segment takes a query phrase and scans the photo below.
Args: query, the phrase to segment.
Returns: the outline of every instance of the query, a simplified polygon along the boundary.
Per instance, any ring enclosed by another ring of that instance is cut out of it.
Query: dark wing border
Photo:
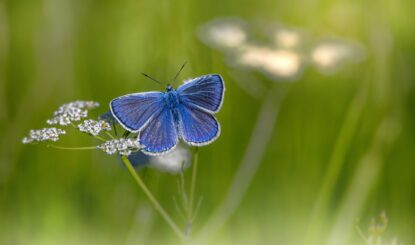
[[[225,91],[226,89],[224,80],[221,75],[217,74],[208,74],[195,78],[191,79],[185,82],[185,83],[178,87],[177,91],[178,91],[180,97],[184,96],[185,98],[186,96],[186,89],[187,89],[197,84],[195,84],[195,83],[211,76],[213,76],[218,77],[221,84],[221,89],[220,101],[215,110],[210,110],[201,106],[193,104],[193,106],[195,106],[201,109],[202,110],[207,112],[211,114],[215,114],[220,111],[224,101]]]

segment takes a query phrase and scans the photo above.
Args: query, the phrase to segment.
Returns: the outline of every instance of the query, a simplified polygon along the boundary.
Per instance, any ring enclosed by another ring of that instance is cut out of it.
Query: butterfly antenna
[[[173,84],[181,72],[184,68],[187,62],[184,62],[180,69],[175,76],[173,80]]]
[[[165,84],[163,84],[163,83],[148,75],[144,73],[141,74],[146,77],[159,84],[165,86]]]

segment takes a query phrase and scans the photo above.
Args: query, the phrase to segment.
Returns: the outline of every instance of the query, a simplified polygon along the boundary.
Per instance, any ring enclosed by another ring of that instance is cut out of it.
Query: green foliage
[[[195,197],[204,197],[191,233],[198,234],[227,196],[228,190],[245,154],[264,101],[252,98],[236,83],[234,74],[243,71],[227,66],[222,54],[202,44],[195,34],[201,24],[219,16],[239,16],[249,21],[278,21],[301,28],[318,37],[331,35],[360,40],[367,49],[368,56],[365,62],[349,66],[330,76],[323,75],[312,69],[307,69],[297,83],[275,85],[264,76],[254,73],[253,77],[271,90],[286,91],[284,100],[275,99],[275,109],[280,109],[269,141],[265,144],[263,157],[240,205],[218,232],[209,235],[211,244],[366,244],[355,229],[356,217],[366,224],[383,209],[389,214],[388,239],[396,236],[405,244],[415,244],[415,188],[415,96],[414,92],[415,32],[413,25],[414,1],[296,1],[246,0],[178,1],[26,0],[5,0],[0,2],[0,244],[169,244],[180,241],[156,212],[117,157],[110,157],[99,151],[71,152],[37,146],[22,145],[21,140],[31,128],[41,128],[59,105],[77,99],[98,101],[102,105],[96,111],[96,116],[105,112],[111,99],[127,93],[163,89],[139,74],[143,71],[162,81],[170,81],[183,61],[188,62],[180,78],[194,77],[209,73],[220,73],[225,79],[227,88],[224,105],[218,116],[222,126],[222,135],[215,143],[200,149]],[[175,206],[178,176],[147,169],[139,172],[142,179],[174,220],[184,229],[185,225]],[[66,146],[91,145],[91,138],[67,132],[59,143]],[[188,169],[185,173],[186,184],[190,183],[191,173]]]

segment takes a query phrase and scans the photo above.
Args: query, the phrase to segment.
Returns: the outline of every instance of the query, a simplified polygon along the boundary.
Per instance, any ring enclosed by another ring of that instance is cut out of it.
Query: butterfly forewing
[[[218,112],[222,104],[224,95],[225,88],[223,78],[219,75],[213,74],[199,77],[191,80],[180,86],[177,90],[180,97],[181,102],[185,105],[202,108],[201,109],[211,113],[215,113]]]
[[[143,129],[149,121],[153,115],[158,114],[164,108],[165,104],[163,96],[165,94],[161,92],[148,92],[144,93],[139,93],[122,96],[115,99],[110,102],[110,106],[112,114],[123,127],[127,130],[133,132],[137,132]]]

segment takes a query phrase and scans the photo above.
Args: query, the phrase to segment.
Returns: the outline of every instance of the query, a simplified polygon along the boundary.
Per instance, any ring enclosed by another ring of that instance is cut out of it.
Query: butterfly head
[[[170,92],[174,90],[174,88],[169,84],[168,83],[166,90],[166,92]]]

